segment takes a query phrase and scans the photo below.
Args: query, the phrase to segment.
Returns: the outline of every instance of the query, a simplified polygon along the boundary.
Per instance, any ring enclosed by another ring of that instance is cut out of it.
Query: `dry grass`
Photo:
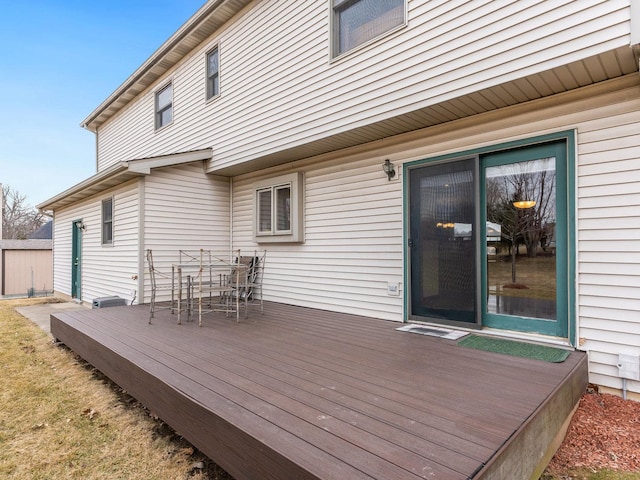
[[[49,479],[56,478],[79,479],[227,479],[231,478],[160,421],[151,417],[137,402],[68,350],[54,345],[49,336],[31,322],[14,311],[15,307],[48,301],[47,300],[0,300],[0,415],[0,478],[23,479]]]
[[[511,264],[510,257],[505,261],[499,261],[488,264],[488,282],[490,287],[501,286],[500,290],[503,296],[512,296],[542,299],[555,300],[556,296],[556,292],[555,283],[556,279],[555,264],[556,259],[552,256],[540,256],[533,258],[529,258],[525,256],[518,256],[516,262],[516,283],[527,287],[525,288],[504,288],[504,285],[511,285]]]

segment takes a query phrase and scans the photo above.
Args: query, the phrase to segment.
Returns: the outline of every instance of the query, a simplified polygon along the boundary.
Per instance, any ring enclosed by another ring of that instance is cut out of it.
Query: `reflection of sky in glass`
[[[161,109],[166,106],[170,104],[171,104],[172,91],[171,84],[164,89],[158,93],[158,108]]]
[[[486,178],[490,178],[506,176],[519,175],[547,171],[555,172],[555,157],[551,157],[547,158],[539,159],[528,161],[489,167],[486,170]]]

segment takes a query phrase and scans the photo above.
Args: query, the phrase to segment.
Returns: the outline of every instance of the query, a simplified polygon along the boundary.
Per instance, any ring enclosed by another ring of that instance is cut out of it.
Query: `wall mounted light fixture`
[[[75,222],[76,227],[83,232],[86,231],[86,226],[82,220]]]
[[[387,174],[389,182],[395,175],[395,168],[392,162],[388,159],[386,159],[382,166],[383,171]]]

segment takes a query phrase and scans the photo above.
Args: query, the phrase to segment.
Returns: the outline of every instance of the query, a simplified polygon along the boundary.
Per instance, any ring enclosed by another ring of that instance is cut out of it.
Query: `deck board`
[[[574,351],[564,363],[553,364],[457,347],[454,341],[396,331],[398,324],[381,320],[268,303],[265,316],[257,315],[238,323],[219,314],[206,316],[201,329],[195,321],[178,325],[168,311],[159,313],[151,326],[147,324],[147,307],[117,307],[52,315],[52,333],[138,399],[237,478],[368,478],[393,479],[440,478],[473,478],[571,375],[583,370],[584,354]]]

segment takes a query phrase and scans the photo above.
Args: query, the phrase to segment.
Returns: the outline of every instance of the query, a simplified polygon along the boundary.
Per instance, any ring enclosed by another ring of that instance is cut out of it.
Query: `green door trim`
[[[70,291],[71,298],[82,300],[81,280],[82,258],[82,230],[80,226],[83,220],[80,219],[72,221],[72,240],[71,273],[71,293]]]
[[[485,179],[485,172],[487,168],[499,165],[512,164],[544,157],[554,157],[556,161],[556,244],[565,247],[557,249],[556,258],[556,280],[557,278],[556,304],[557,320],[549,320],[492,313],[487,312],[487,262],[481,261],[482,281],[481,285],[482,295],[482,308],[483,324],[489,327],[567,338],[568,334],[568,322],[563,321],[567,316],[568,289],[567,246],[567,191],[566,142],[563,138],[554,141],[531,145],[527,145],[518,149],[513,149],[482,155],[481,179]],[[486,238],[486,209],[481,208],[481,238]],[[486,207],[486,190],[481,188],[480,204]],[[486,258],[486,242],[481,242],[481,259]]]
[[[492,154],[527,146],[532,146],[562,140],[566,141],[566,168],[564,172],[566,178],[563,186],[566,190],[566,204],[563,209],[565,213],[567,227],[564,242],[566,247],[567,257],[563,264],[566,269],[566,286],[562,298],[566,298],[566,338],[575,346],[576,321],[576,213],[576,130],[566,130],[557,132],[457,152],[408,162],[402,165],[403,181],[403,240],[404,284],[403,317],[405,321],[409,320],[411,311],[410,298],[410,222],[409,179],[410,170],[430,163],[446,161],[472,156],[480,156],[486,154]]]

